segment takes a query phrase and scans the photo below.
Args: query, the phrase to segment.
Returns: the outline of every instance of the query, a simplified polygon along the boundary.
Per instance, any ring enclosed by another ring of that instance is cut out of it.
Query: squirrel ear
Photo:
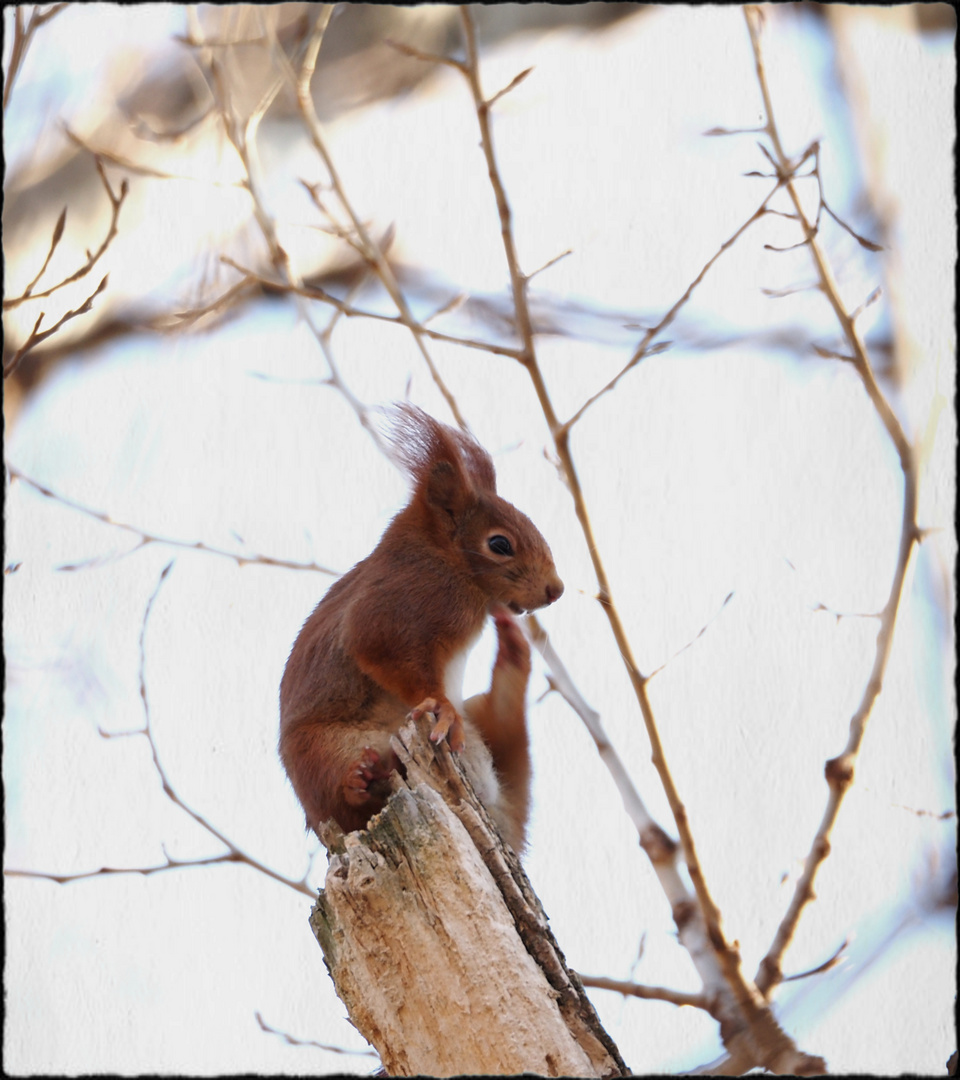
[[[462,473],[453,463],[446,461],[439,461],[431,467],[425,479],[424,492],[428,504],[442,510],[455,517],[461,512],[469,498],[469,490],[465,485]]]

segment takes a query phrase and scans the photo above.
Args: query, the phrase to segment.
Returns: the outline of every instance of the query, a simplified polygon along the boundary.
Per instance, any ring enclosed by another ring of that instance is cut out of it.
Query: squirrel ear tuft
[[[479,443],[469,435],[439,422],[421,409],[408,403],[398,403],[390,409],[391,420],[387,433],[394,461],[410,476],[418,489],[424,484],[429,503],[452,509],[453,504],[478,493],[496,494],[496,479],[492,459]]]

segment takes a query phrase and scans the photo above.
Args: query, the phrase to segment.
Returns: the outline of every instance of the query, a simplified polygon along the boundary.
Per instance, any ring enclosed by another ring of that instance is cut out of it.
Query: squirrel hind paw
[[[399,768],[399,761],[393,751],[384,758],[371,747],[365,747],[360,757],[348,770],[342,784],[343,798],[349,806],[357,808],[368,805],[374,798],[382,798],[389,794],[388,777]]]

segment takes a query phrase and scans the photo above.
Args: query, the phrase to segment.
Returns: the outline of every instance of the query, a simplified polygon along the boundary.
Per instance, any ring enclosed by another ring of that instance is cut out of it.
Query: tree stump
[[[569,970],[516,855],[505,845],[447,745],[434,746],[415,724],[409,723],[393,742],[406,778],[395,777],[395,792],[365,830],[344,835],[334,827],[324,832],[331,863],[310,920],[336,988],[356,1029],[377,1049],[387,1075],[534,1074],[607,1077],[630,1075],[613,1042],[603,1029],[575,973]]]

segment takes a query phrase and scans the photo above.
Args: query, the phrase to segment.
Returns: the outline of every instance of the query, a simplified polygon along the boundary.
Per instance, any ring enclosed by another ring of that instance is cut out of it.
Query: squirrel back
[[[413,480],[410,502],[392,520],[374,551],[330,588],[302,629],[292,649],[281,684],[280,754],[312,829],[331,816],[346,830],[362,827],[386,800],[389,773],[396,765],[388,741],[407,716],[435,714],[432,739],[447,737],[452,749],[461,750],[489,808],[496,815],[498,777],[519,774],[510,753],[527,754],[524,697],[530,649],[504,608],[518,615],[554,602],[564,590],[546,542],[528,517],[497,495],[493,462],[478,442],[410,405],[397,406],[390,436],[392,455]],[[511,704],[476,708],[465,729],[460,684],[465,655],[478,637],[488,614],[496,615],[503,657],[493,677],[515,689],[496,698]],[[522,728],[521,745],[493,729],[498,722],[505,729]],[[523,823],[511,822],[507,829],[522,841]],[[497,744],[502,760],[491,759],[490,742]],[[486,739],[477,729],[489,728]]]

